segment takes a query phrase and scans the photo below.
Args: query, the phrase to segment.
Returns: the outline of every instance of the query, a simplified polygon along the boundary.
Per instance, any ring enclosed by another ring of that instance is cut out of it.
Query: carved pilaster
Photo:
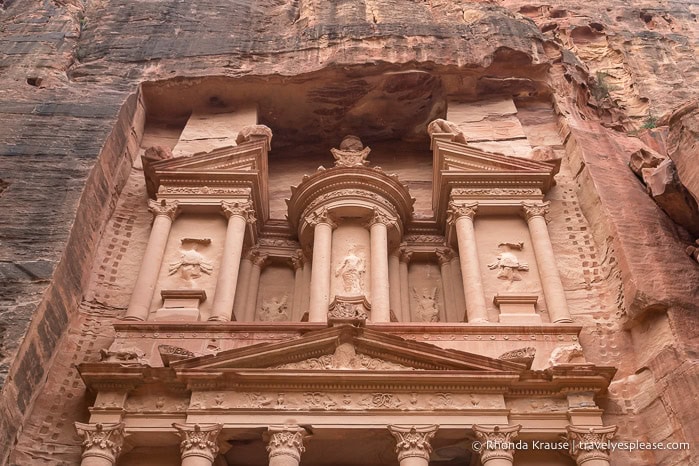
[[[479,452],[481,456],[481,462],[484,466],[488,462],[495,459],[501,459],[512,463],[514,456],[514,440],[517,436],[522,425],[508,426],[494,426],[490,427],[477,425],[473,425],[473,429],[481,445]]]
[[[548,224],[549,221],[548,216],[550,209],[550,202],[522,202],[522,207],[525,218],[528,222],[532,217],[543,217]]]
[[[448,211],[447,223],[451,224],[457,220],[462,217],[467,217],[473,220],[477,212],[478,208],[478,202],[465,202],[457,203],[453,201],[450,201]]]
[[[566,427],[569,443],[569,452],[576,461],[577,465],[580,466],[589,461],[596,460],[609,463],[609,456],[610,444],[617,430],[617,426],[599,427],[588,427],[572,426],[570,425]]]
[[[310,225],[314,227],[319,224],[325,224],[329,225],[334,230],[337,226],[327,208],[323,208],[312,212],[306,217],[306,222]]]
[[[206,425],[194,424],[182,424],[172,423],[173,427],[177,430],[182,440],[180,445],[181,453],[181,457],[183,461],[188,457],[201,457],[211,462],[213,462],[217,455],[219,450],[216,440],[223,426],[220,424],[210,424]]]
[[[428,461],[432,450],[430,442],[435,435],[438,429],[438,425],[422,426],[413,426],[409,427],[392,425],[387,427],[396,440],[396,451],[399,463],[405,458],[416,457],[421,458]]]
[[[305,450],[303,443],[303,439],[307,434],[306,430],[298,426],[271,426],[265,434],[265,439],[267,443],[266,449],[269,454],[270,460],[277,456],[290,456],[298,463],[302,454]]]
[[[95,424],[88,424],[75,422],[75,427],[77,432],[83,440],[82,443],[82,458],[93,457],[98,457],[114,464],[120,452],[123,445],[124,435],[124,423],[119,423],[103,424],[99,423]]]
[[[448,264],[456,257],[454,251],[450,248],[439,248],[435,251],[438,259],[438,263],[441,265]]]
[[[155,217],[162,216],[168,217],[172,222],[180,212],[179,203],[176,201],[169,201],[164,199],[159,201],[151,200],[148,201],[148,206],[149,210]]]
[[[302,268],[304,265],[306,260],[302,250],[301,249],[297,249],[294,253],[294,254],[290,259],[291,264],[294,270],[295,271]]]
[[[252,203],[251,201],[221,201],[221,207],[224,215],[228,220],[233,216],[238,216],[243,218],[248,223],[252,223],[256,222],[255,214]]]

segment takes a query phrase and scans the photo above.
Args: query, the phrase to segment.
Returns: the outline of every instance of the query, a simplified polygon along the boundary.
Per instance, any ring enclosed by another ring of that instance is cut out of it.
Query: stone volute
[[[378,167],[369,167],[367,160],[371,148],[364,146],[357,136],[346,136],[338,149],[331,150],[335,160],[335,167],[329,168],[320,167],[313,175],[306,175],[298,186],[292,186],[292,197],[287,200],[289,221],[293,231],[297,232],[299,240],[304,247],[313,244],[314,218],[322,213],[330,215],[337,223],[343,219],[362,219],[368,221],[377,214],[395,220],[388,225],[388,240],[390,244],[399,244],[405,225],[412,219],[414,199],[410,195],[407,187],[399,181],[396,175],[387,174]]]

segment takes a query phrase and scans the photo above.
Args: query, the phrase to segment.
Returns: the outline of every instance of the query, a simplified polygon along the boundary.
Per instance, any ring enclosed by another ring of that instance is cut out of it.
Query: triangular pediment
[[[525,365],[450,349],[444,349],[430,344],[408,340],[382,332],[347,325],[308,333],[300,338],[274,343],[267,343],[229,350],[218,354],[192,358],[172,363],[171,367],[177,371],[198,370],[215,371],[238,369],[268,369],[274,371],[330,371],[334,370],[349,371],[371,370],[376,371],[414,371],[418,370],[441,371],[516,372],[526,369]]]
[[[267,142],[263,140],[253,140],[237,146],[229,146],[215,149],[209,152],[197,153],[191,156],[173,158],[161,160],[151,160],[143,157],[144,173],[149,196],[154,199],[161,186],[177,186],[198,187],[216,185],[260,185],[260,194],[266,193],[268,164],[267,159]]]

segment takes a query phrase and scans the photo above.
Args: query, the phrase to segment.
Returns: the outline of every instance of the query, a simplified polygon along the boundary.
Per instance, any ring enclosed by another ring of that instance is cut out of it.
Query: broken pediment
[[[412,371],[417,370],[446,371],[519,372],[526,366],[514,362],[499,360],[480,355],[449,349],[443,349],[430,344],[407,340],[400,337],[369,329],[345,325],[308,333],[300,338],[276,343],[267,343],[229,350],[222,353],[172,362],[171,367],[178,371],[190,370],[204,370],[217,371],[229,369],[340,370]]]
[[[433,175],[433,207],[435,212],[444,212],[452,189],[458,189],[462,192],[468,191],[468,198],[481,199],[506,197],[514,199],[540,200],[555,183],[554,178],[559,169],[559,161],[542,161],[513,157],[492,153],[458,142],[447,139],[434,138],[432,143],[434,168]]]

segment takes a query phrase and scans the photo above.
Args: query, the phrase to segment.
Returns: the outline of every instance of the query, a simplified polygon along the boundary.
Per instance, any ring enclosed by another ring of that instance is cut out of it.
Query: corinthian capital
[[[182,459],[191,456],[197,456],[205,458],[210,461],[213,462],[218,453],[219,449],[216,440],[222,428],[222,424],[208,424],[204,425],[194,424],[182,424],[172,423],[173,427],[177,430],[182,440],[180,446]]]
[[[438,429],[438,425],[422,426],[397,426],[393,425],[387,427],[396,440],[396,451],[399,463],[405,458],[414,457],[419,457],[429,461],[430,454],[432,450],[430,442],[435,435]]]
[[[327,208],[323,208],[312,212],[306,218],[307,223],[314,227],[321,223],[329,225],[333,229],[337,227],[337,225],[331,216]]]
[[[169,220],[174,220],[180,211],[178,201],[170,201],[163,199],[159,201],[149,200],[148,205],[149,211],[155,216],[165,216],[171,219]]]
[[[455,256],[455,252],[450,248],[447,247],[443,248],[439,248],[435,250],[438,260],[439,264],[442,265],[451,261]]]
[[[534,217],[542,217],[548,221],[547,215],[549,214],[550,202],[523,202],[522,207],[525,217],[527,221]]]
[[[293,457],[299,463],[301,455],[305,450],[303,443],[303,439],[307,434],[306,430],[298,426],[271,426],[265,434],[265,438],[267,442],[267,450],[269,454],[269,458],[282,455]]]
[[[478,207],[478,202],[462,202],[458,203],[454,201],[450,201],[449,203],[447,223],[451,223],[457,220],[462,217],[467,217],[471,219],[475,217]]]
[[[474,425],[473,429],[478,439],[481,443],[480,453],[482,464],[486,464],[486,462],[492,459],[503,459],[512,462],[514,453],[514,440],[517,436],[522,425],[508,426],[495,426],[491,427]]]
[[[82,438],[82,458],[94,456],[106,459],[114,464],[120,452],[123,445],[124,433],[124,423],[100,424],[86,424],[75,421],[75,427],[77,432]]]
[[[617,430],[617,426],[599,427],[581,427],[568,425],[566,428],[569,442],[569,452],[573,457],[578,465],[582,465],[586,462],[592,460],[600,460],[609,461],[609,456],[610,444]]]
[[[374,209],[372,214],[368,221],[364,225],[369,228],[375,224],[379,223],[384,225],[388,227],[392,225],[397,225],[397,218],[393,216],[387,214],[377,209]]]
[[[228,220],[233,216],[238,216],[243,218],[248,223],[253,223],[256,221],[255,214],[251,201],[221,201],[221,207],[224,215]]]

